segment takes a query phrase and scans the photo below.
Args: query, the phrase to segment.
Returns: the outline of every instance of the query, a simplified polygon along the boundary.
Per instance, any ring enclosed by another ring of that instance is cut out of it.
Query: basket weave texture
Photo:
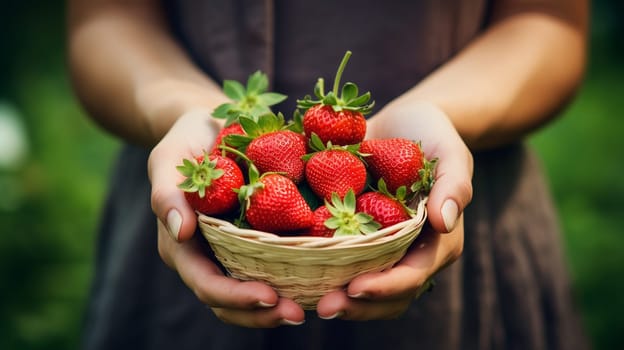
[[[382,271],[391,267],[403,257],[411,244],[420,232],[426,219],[425,198],[416,203],[416,213],[411,219],[367,235],[332,237],[286,237],[259,231],[239,228],[229,222],[199,214],[198,219],[200,230],[209,243],[217,258],[232,277],[242,280],[262,281],[275,289],[280,296],[292,299],[307,310],[315,308],[319,299],[327,293],[344,288],[353,278],[364,273]]]

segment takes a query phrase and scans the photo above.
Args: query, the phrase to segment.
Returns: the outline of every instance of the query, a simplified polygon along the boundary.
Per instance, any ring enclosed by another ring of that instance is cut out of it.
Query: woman
[[[100,234],[95,281],[85,329],[85,348],[267,348],[407,348],[432,347],[438,349],[571,349],[587,347],[569,293],[569,283],[560,248],[556,217],[536,160],[521,140],[554,116],[579,85],[584,67],[588,8],[586,1],[437,1],[403,2],[322,1],[310,2],[282,1],[73,1],[69,2],[69,58],[76,91],[89,114],[101,125],[130,144],[122,151]],[[422,141],[427,156],[439,158],[436,180],[427,205],[431,229],[422,234],[402,262],[388,272],[359,276],[346,289],[323,296],[315,312],[305,313],[294,301],[278,297],[272,289],[260,282],[241,282],[224,276],[196,231],[196,219],[177,186],[176,164],[210,146],[221,126],[210,117],[213,108],[226,100],[219,88],[222,79],[243,80],[258,68],[269,74],[273,89],[291,97],[279,110],[291,111],[296,99],[310,93],[317,77],[331,77],[337,63],[347,49],[355,53],[342,81],[356,81],[362,90],[372,90],[378,108],[368,122],[368,138],[403,137]],[[414,301],[426,280],[436,275],[436,290]]]

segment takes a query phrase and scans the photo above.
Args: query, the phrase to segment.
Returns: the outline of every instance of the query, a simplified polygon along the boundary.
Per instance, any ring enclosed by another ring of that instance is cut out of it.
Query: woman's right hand
[[[201,154],[212,146],[220,127],[207,110],[194,110],[181,116],[157,145],[153,148],[148,161],[148,172],[152,187],[151,201],[153,210],[158,218],[158,247],[160,256],[169,267],[177,271],[184,283],[195,293],[199,300],[210,308],[224,322],[246,327],[261,328],[301,324],[304,320],[304,313],[300,306],[291,300],[278,297],[277,293],[268,285],[258,282],[244,282],[225,276],[219,267],[207,256],[198,240],[202,238],[194,234],[197,226],[197,216],[188,204],[181,190],[176,187],[183,180],[176,168],[184,158],[192,158]]]

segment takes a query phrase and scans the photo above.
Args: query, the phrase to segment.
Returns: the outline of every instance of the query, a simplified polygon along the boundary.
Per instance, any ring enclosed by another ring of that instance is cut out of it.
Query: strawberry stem
[[[337,98],[338,94],[338,91],[342,74],[350,57],[352,53],[351,51],[347,51],[344,56],[340,64],[334,80],[333,91],[334,94]]]

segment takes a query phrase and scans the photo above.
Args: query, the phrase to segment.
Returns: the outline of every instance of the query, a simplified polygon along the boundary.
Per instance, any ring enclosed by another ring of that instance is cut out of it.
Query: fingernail
[[[344,313],[343,311],[339,311],[334,314],[329,316],[324,317],[319,315],[319,319],[320,318],[324,320],[329,320],[333,319],[338,318],[344,315]]]
[[[304,320],[298,322],[286,319],[282,319],[280,322],[281,325],[293,326],[297,326],[302,324],[306,321]]]
[[[256,304],[257,307],[266,308],[270,308],[275,306],[276,305],[275,303],[271,304],[263,301],[258,301]]]
[[[368,294],[364,292],[360,292],[360,293],[349,295],[348,296],[348,297],[358,299],[367,298],[368,296]]]
[[[446,228],[448,232],[452,231],[456,225],[458,217],[458,206],[454,200],[449,199],[444,202],[441,210],[441,214]]]
[[[167,225],[168,231],[170,235],[174,240],[178,241],[179,233],[182,222],[182,218],[179,212],[175,209],[172,209],[168,212],[167,217]]]

